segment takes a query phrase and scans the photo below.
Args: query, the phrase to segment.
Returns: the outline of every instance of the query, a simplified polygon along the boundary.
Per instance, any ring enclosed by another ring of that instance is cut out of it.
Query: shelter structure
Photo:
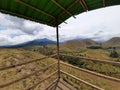
[[[52,27],[56,27],[56,32],[57,44],[57,48],[58,66],[58,72],[57,70],[58,76],[58,81],[60,78],[60,74],[62,73],[72,77],[77,80],[86,84],[92,87],[96,90],[103,90],[102,88],[98,88],[100,87],[88,83],[68,74],[67,73],[60,70],[60,64],[59,55],[60,57],[59,48],[59,30],[58,26],[62,23],[67,23],[66,20],[71,17],[76,18],[76,15],[80,14],[84,12],[90,11],[95,9],[107,7],[107,6],[120,5],[120,0],[0,0],[0,12],[7,14],[8,14],[22,18],[26,19],[43,24],[45,24]],[[120,63],[110,61],[87,59],[89,58],[82,58],[88,60],[93,61],[109,63],[115,65],[120,65]],[[88,71],[85,71],[96,75],[102,77],[112,80],[116,81],[116,82],[120,83],[120,79],[118,79],[102,75],[96,74],[92,72]],[[0,88],[2,88],[18,81],[26,77],[23,77],[18,80],[9,82],[5,84],[1,85],[0,84]],[[1,68],[0,70],[4,70],[10,68],[11,68],[25,64],[33,62],[31,61],[32,62],[27,62],[20,64],[7,67]],[[79,68],[62,63],[62,64],[79,69]],[[26,90],[30,90],[30,89],[34,88],[34,86],[38,84],[35,84],[35,85]],[[49,78],[50,76],[46,77]],[[82,26],[82,21],[81,24]],[[76,57],[79,58],[81,57]],[[55,73],[51,74],[52,75]]]

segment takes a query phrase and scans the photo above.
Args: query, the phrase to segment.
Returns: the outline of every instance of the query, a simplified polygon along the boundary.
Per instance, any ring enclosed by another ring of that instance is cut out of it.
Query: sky
[[[113,37],[120,37],[120,6],[114,6],[110,7],[107,7],[91,11],[85,12],[76,16],[76,20],[72,17],[65,21],[69,24],[62,23],[60,26],[59,30],[60,36],[60,40],[61,42],[74,39],[81,39],[88,38],[92,39],[96,41],[104,41],[108,40]],[[4,14],[0,13],[0,46],[9,45],[13,45],[29,41],[36,39],[48,38],[48,39],[56,41],[56,29],[52,27],[34,22],[16,17],[15,16],[11,16],[7,14]]]

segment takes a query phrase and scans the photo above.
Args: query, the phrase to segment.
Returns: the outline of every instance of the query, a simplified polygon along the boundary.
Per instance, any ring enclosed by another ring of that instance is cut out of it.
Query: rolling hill
[[[15,45],[12,45],[0,46],[2,48],[15,48],[20,47],[33,46],[39,45],[42,46],[52,44],[56,44],[56,42],[48,39],[46,38],[42,38],[44,39],[37,39],[30,41],[19,44]]]
[[[29,74],[37,70],[47,66],[56,62],[56,59],[51,58],[41,61],[37,61],[39,62],[32,63],[25,65],[13,68],[7,70],[1,71],[0,76],[0,84],[3,84],[8,82],[9,81],[14,80]],[[38,53],[34,52],[25,50],[20,48],[16,48],[18,49],[0,49],[0,67],[3,67],[12,65],[17,64],[28,61],[32,59],[35,59],[40,58],[45,56]],[[61,68],[62,70],[66,71],[66,72],[76,76],[88,82],[98,86],[101,87],[105,88],[105,90],[119,90],[120,85],[119,84],[119,83],[102,78],[99,77],[82,71],[79,71],[75,69],[68,67],[62,65]],[[56,64],[55,66],[48,69],[42,73],[39,73],[30,77],[27,79],[22,80],[19,82],[5,88],[0,89],[1,90],[22,90],[32,85],[40,79],[44,78],[49,74],[53,72],[57,69],[57,68]],[[80,83],[76,83],[76,81],[72,80],[70,79],[72,78],[66,78],[68,77],[64,76],[62,78],[69,83],[80,90],[81,87],[82,89],[83,90],[93,90],[88,88],[90,87],[84,87],[86,86]],[[49,85],[54,79],[55,81],[56,76],[53,76],[53,78],[51,78],[48,80],[37,86],[34,90],[44,90],[45,86],[45,85]],[[104,70],[109,71],[107,70],[108,69],[113,68],[106,65],[103,67],[103,65],[100,64],[100,68],[99,66],[98,68],[98,64],[93,64],[93,66],[89,66],[89,64],[86,64],[87,66],[91,68],[92,67],[97,67],[97,69],[102,70]],[[119,70],[120,69],[116,67],[111,70],[116,71],[120,72]],[[101,65],[102,67],[104,68],[102,68],[100,69]],[[72,82],[74,83],[71,83]]]
[[[109,40],[103,43],[103,47],[120,47],[120,37],[114,37]]]
[[[61,45],[61,47],[72,48],[79,48],[84,47],[95,46],[99,46],[100,44],[99,43],[94,41],[95,40],[88,39],[84,39],[82,40],[71,40],[66,42]]]

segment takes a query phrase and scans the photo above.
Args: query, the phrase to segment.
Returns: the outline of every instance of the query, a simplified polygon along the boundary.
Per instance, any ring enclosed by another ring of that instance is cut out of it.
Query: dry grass
[[[24,65],[14,68],[2,71],[0,71],[0,84],[3,84],[9,82],[9,81],[17,79],[24,76],[25,75],[32,73],[32,72],[37,70],[40,69],[44,68],[51,64],[52,64],[57,61],[54,59],[48,58],[50,59],[44,59],[44,60],[33,63],[32,63],[25,65]],[[11,65],[16,64],[23,62],[29,61],[30,60],[39,58],[43,57],[43,55],[29,51],[28,51],[21,49],[0,49],[0,66],[3,67]],[[48,75],[56,70],[57,70],[57,66],[56,65],[54,66],[49,68],[48,70],[41,73],[38,72],[37,74],[29,77],[29,78],[21,80],[21,81],[9,86],[5,88],[0,89],[1,90],[23,90],[23,88],[26,88],[34,84],[36,81],[44,78]],[[47,85],[51,82],[57,77],[55,76],[53,77],[41,84],[37,86],[34,90],[40,90],[39,86],[40,88],[41,86],[41,90],[43,90],[44,87],[45,89],[45,85]]]
[[[120,90],[120,83],[113,81],[102,78],[94,75],[89,74],[79,70],[76,70],[72,68],[61,65],[61,69],[77,77],[86,81],[88,81],[88,82],[100,87],[105,89],[106,90]],[[85,85],[81,85],[81,87],[79,84],[75,83],[77,81],[73,80],[72,81],[73,81],[72,84],[74,86],[79,89],[84,88],[82,87],[86,88],[83,90],[91,90],[91,88],[89,87],[85,87]],[[68,82],[72,83],[71,82],[71,79],[70,80],[67,76],[66,80],[67,78]]]

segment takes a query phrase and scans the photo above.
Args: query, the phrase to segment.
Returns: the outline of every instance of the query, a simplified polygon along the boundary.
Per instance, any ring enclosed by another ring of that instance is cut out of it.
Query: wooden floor
[[[78,90],[76,89],[69,84],[64,81],[61,79],[60,80],[57,84],[56,82],[56,85],[53,85],[55,86],[47,90]]]

